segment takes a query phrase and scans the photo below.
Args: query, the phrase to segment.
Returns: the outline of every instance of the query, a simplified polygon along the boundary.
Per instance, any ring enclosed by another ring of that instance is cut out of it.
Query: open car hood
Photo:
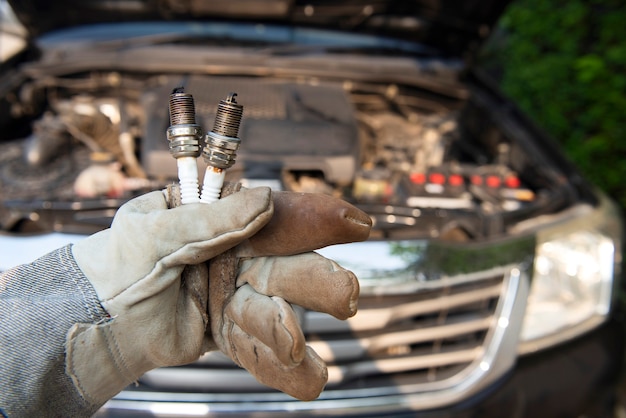
[[[445,54],[459,56],[474,49],[486,37],[509,1],[489,0],[415,0],[411,1],[391,0],[355,0],[338,2],[333,0],[312,1],[308,0],[125,0],[64,0],[52,2],[48,0],[8,0],[18,18],[33,37],[57,29],[93,23],[128,21],[171,20],[239,20],[311,27],[384,35],[399,39],[414,41],[433,47]]]

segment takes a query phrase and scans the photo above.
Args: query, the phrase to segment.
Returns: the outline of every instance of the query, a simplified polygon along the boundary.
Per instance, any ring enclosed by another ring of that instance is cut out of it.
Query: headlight
[[[611,308],[616,270],[619,260],[619,245],[621,230],[619,218],[609,202],[603,201],[600,208],[591,209],[585,214],[555,227],[539,232],[534,263],[533,275],[521,335],[521,352],[534,351],[574,337],[602,323],[607,316]]]
[[[531,340],[551,334],[568,327],[574,326],[595,315],[607,315],[610,305],[614,251],[612,240],[594,231],[578,231],[557,239],[538,244],[534,267],[534,273],[522,333],[522,340]]]

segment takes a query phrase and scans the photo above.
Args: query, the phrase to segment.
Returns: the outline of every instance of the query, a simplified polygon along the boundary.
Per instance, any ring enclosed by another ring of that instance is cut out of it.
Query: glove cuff
[[[144,357],[132,358],[123,355],[122,352],[130,352],[122,349],[122,345],[116,336],[116,329],[119,325],[117,318],[108,322],[94,325],[78,323],[69,330],[66,340],[66,372],[71,378],[76,388],[83,398],[89,403],[99,407],[122,390],[129,384],[136,381],[142,374],[154,367]]]

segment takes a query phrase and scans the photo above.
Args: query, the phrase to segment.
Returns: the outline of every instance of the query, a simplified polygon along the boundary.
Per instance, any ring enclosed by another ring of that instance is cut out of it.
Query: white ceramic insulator
[[[197,164],[197,159],[194,157],[181,157],[177,159],[178,174],[180,186],[181,198],[181,204],[187,204],[200,202],[199,193],[198,171]]]
[[[225,177],[225,172],[224,170],[208,166],[206,170],[203,183],[203,187],[201,197],[201,202],[206,203],[211,203],[218,200],[221,192]]]

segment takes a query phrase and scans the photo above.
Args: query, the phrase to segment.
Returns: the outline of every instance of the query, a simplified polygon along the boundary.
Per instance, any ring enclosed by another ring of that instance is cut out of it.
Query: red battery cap
[[[415,184],[424,184],[426,180],[426,177],[424,173],[412,173],[410,176],[410,181]]]
[[[449,176],[448,181],[451,186],[460,186],[464,184],[464,180],[462,176],[458,174],[453,174]]]
[[[507,187],[512,188],[519,188],[521,184],[521,182],[517,176],[510,176],[506,178],[505,183]]]
[[[501,186],[501,181],[499,177],[494,175],[491,175],[486,178],[486,183],[488,187],[496,188]]]
[[[430,183],[439,184],[444,184],[446,180],[444,175],[441,173],[432,173],[429,175],[429,179]]]

